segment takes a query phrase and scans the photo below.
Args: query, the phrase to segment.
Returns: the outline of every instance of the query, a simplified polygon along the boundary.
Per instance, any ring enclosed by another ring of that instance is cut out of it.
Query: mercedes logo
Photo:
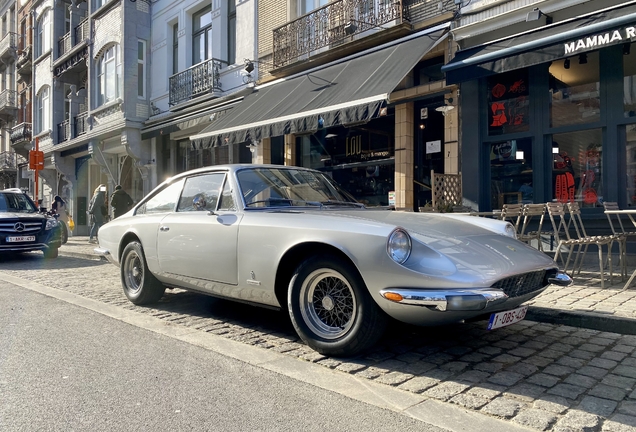
[[[24,231],[25,227],[25,225],[21,222],[17,222],[14,226],[14,230],[18,232],[20,232]]]

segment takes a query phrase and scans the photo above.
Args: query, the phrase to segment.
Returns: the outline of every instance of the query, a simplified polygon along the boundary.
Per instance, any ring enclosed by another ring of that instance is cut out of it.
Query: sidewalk
[[[527,315],[527,319],[541,322],[566,325],[623,334],[636,335],[636,281],[626,290],[622,290],[625,283],[620,277],[615,275],[611,284],[606,273],[605,288],[601,289],[600,274],[596,266],[591,264],[584,267],[581,273],[573,276],[574,284],[567,288],[555,286],[549,287],[546,291],[529,303],[530,307]],[[60,248],[60,255],[78,258],[97,260],[101,259],[93,250],[99,245],[88,243],[88,236],[75,236],[69,238],[67,243]],[[628,276],[634,271],[636,265],[632,264],[627,266]]]

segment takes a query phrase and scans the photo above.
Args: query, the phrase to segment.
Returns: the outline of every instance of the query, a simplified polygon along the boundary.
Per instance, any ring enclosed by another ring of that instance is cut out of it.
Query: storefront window
[[[585,53],[564,59],[552,62],[549,69],[550,75],[550,83],[551,102],[550,107],[551,127],[556,127],[588,123],[600,121],[600,95],[599,52]]]
[[[501,209],[504,204],[534,203],[533,185],[532,142],[530,138],[516,140],[509,140],[490,144],[491,180],[491,204],[493,209]]]
[[[627,197],[626,201],[630,207],[636,206],[636,125],[627,125],[626,137],[627,139],[626,148],[627,178],[626,191]]]
[[[384,128],[378,127],[371,130],[356,128],[334,128],[314,134],[297,138],[299,165],[316,169],[326,172],[346,190],[350,193],[359,201],[369,206],[388,206],[388,192],[394,190],[394,174],[395,170],[394,153],[394,139],[392,134],[380,132]]]
[[[625,117],[636,117],[636,44],[632,43],[625,43],[623,46],[623,50],[624,90],[624,113]]]
[[[597,207],[602,206],[603,199],[602,170],[602,129],[587,130],[553,135],[552,149],[553,161],[552,179],[553,189],[553,201],[566,203],[576,201],[583,207]]]
[[[527,69],[501,74],[488,78],[488,131],[489,135],[499,135],[517,132],[529,131],[529,98],[528,73]]]

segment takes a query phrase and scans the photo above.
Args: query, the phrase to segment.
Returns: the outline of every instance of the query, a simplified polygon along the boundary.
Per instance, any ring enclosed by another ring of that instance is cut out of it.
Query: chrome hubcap
[[[354,292],[346,278],[337,271],[330,269],[318,269],[310,274],[304,281],[300,290],[300,305],[302,318],[311,331],[321,338],[331,340],[339,338],[346,334],[353,326],[357,311],[357,305]]]

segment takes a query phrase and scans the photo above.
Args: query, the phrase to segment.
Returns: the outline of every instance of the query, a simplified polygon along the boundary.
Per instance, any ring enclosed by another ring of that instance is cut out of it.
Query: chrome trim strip
[[[563,271],[559,271],[554,277],[550,278],[548,278],[548,282],[551,284],[562,286],[567,287],[565,286],[570,286],[573,282],[572,278],[564,272]]]
[[[441,311],[446,311],[448,302],[446,296],[453,296],[482,295],[486,300],[486,307],[492,303],[506,300],[508,297],[502,290],[482,289],[469,289],[447,290],[423,290],[404,288],[391,288],[381,290],[380,293],[386,300],[385,294],[390,293],[396,293],[402,296],[404,300],[397,302],[393,301],[394,303],[421,306],[432,306]]]

